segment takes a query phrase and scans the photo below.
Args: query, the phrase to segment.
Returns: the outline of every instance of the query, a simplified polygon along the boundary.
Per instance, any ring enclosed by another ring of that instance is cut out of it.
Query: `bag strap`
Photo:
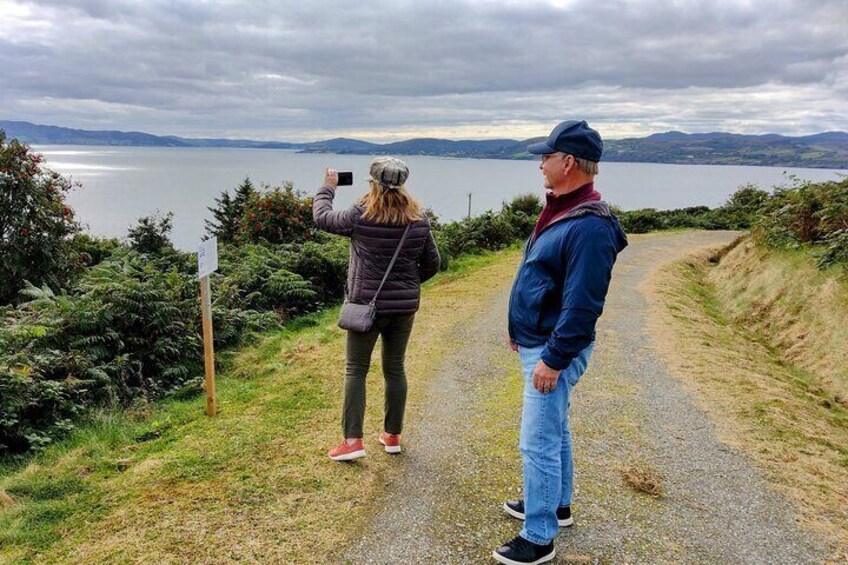
[[[399,243],[389,264],[382,280],[370,304],[375,304],[378,296],[382,289],[398,257],[400,251],[409,231],[411,224],[407,224]]]

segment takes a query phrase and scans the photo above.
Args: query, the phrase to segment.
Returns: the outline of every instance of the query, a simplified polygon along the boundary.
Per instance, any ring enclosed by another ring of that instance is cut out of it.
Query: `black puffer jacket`
[[[367,303],[374,297],[403,233],[405,226],[378,224],[362,219],[364,208],[358,203],[344,211],[333,211],[332,206],[335,190],[325,185],[318,192],[313,201],[313,218],[318,227],[331,233],[347,236],[351,238],[347,286],[347,300],[359,303]],[[440,264],[440,257],[430,229],[429,220],[425,218],[412,224],[399,256],[377,300],[377,315],[409,314],[418,311],[420,300],[420,284],[437,274]]]

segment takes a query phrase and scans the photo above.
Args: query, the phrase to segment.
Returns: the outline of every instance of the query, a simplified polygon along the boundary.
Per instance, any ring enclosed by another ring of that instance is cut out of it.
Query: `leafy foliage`
[[[56,291],[68,282],[77,260],[70,251],[70,237],[79,231],[73,212],[65,203],[65,195],[72,187],[72,183],[55,172],[42,168],[42,157],[31,152],[29,147],[14,140],[6,144],[5,133],[0,129],[0,305],[14,301],[27,279],[37,285],[47,284]]]
[[[196,381],[202,356],[196,274],[189,253],[156,258],[122,247],[100,264],[88,270],[69,294],[57,295],[48,287],[28,286],[23,293],[28,300],[15,308],[5,308],[6,323],[0,331],[0,390],[4,392],[0,408],[0,449],[17,450],[37,448],[70,427],[72,419],[91,407],[125,405],[137,399],[154,400]],[[279,315],[215,302],[216,342],[219,346],[234,342],[246,331],[266,329],[279,323]],[[273,290],[286,299],[293,291],[283,282]]]
[[[288,181],[283,188],[278,187],[268,188],[252,196],[246,203],[237,239],[242,243],[254,243],[265,242],[273,244],[302,242],[313,239],[316,233],[316,229],[312,221],[312,198],[294,190],[293,185]]]
[[[79,269],[83,269],[97,265],[106,259],[116,250],[121,247],[120,242],[116,239],[99,238],[83,232],[74,235],[70,243],[72,254],[77,257]]]
[[[820,183],[796,182],[794,186],[776,189],[774,195],[766,202],[761,219],[757,222],[755,233],[760,241],[773,247],[796,248],[807,247],[812,249],[818,258],[819,265],[823,267],[838,263],[848,266],[848,207],[848,177],[839,181],[829,181]]]
[[[532,233],[538,214],[541,210],[541,203],[538,197],[532,194],[518,196],[503,205],[499,212],[488,211],[481,215],[442,225],[435,232],[437,242],[444,264],[454,257],[468,253],[499,250],[527,237]]]
[[[706,206],[701,206],[670,210],[658,210],[651,208],[629,211],[614,210],[624,229],[630,233],[646,233],[652,231],[681,228],[718,229],[749,229],[758,218],[769,197],[768,193],[752,185],[746,185],[739,188],[722,207],[712,209]]]
[[[215,199],[216,206],[207,208],[213,215],[214,221],[206,220],[206,231],[209,236],[216,236],[221,243],[231,243],[236,240],[240,231],[247,204],[256,194],[256,190],[248,176],[241,183],[235,190],[234,197],[230,198],[229,191],[222,191],[220,198]]]
[[[263,311],[276,310],[284,320],[296,315],[317,309],[317,294],[309,282],[289,269],[290,263],[287,257],[269,246],[253,244],[243,246],[227,248],[221,255],[220,263],[222,275],[219,279],[218,291],[222,298],[219,304],[226,307]]]
[[[127,236],[130,248],[140,253],[160,255],[166,252],[172,252],[174,249],[169,236],[173,226],[173,213],[169,212],[163,216],[153,215],[140,218],[135,226],[130,228]]]
[[[503,211],[509,213],[522,213],[529,217],[538,216],[541,212],[543,207],[541,199],[537,194],[531,193],[525,193],[514,197],[512,200],[503,204]]]

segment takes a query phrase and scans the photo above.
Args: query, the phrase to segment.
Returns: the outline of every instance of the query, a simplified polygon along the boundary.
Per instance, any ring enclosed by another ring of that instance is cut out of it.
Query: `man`
[[[593,179],[597,173],[603,147],[600,135],[583,121],[565,121],[556,126],[546,141],[529,145],[528,152],[541,155],[541,169],[547,191],[546,203],[527,245],[511,294],[509,308],[509,335],[513,349],[519,352],[525,379],[520,442],[523,464],[525,499],[505,502],[504,509],[511,516],[524,520],[524,527],[518,536],[496,550],[493,555],[498,562],[509,564],[537,564],[552,560],[558,527],[574,524],[570,512],[573,473],[568,414],[570,393],[587,366],[594,344],[596,322],[602,311],[616,256],[628,243],[618,222],[594,188]]]

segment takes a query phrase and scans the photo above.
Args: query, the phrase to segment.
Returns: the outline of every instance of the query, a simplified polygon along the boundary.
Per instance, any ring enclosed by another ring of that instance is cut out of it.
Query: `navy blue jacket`
[[[559,370],[566,368],[574,357],[594,340],[596,322],[602,312],[611,277],[612,269],[618,253],[627,246],[627,238],[605,202],[591,201],[578,206],[543,229],[537,238],[528,240],[522,261],[512,289],[509,306],[509,336],[517,345],[527,347],[545,346],[541,358],[549,367]]]

